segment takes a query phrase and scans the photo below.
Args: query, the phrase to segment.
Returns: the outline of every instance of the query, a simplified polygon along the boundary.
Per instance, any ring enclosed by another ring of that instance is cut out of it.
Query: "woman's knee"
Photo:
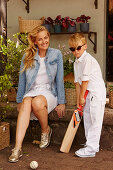
[[[33,110],[38,111],[44,109],[48,108],[47,107],[47,101],[45,97],[41,95],[39,96],[38,96],[34,98],[33,98],[32,102],[32,106]]]

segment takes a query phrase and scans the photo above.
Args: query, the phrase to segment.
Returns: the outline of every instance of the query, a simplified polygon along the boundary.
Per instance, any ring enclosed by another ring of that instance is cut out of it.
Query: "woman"
[[[23,56],[20,68],[19,83],[18,87],[17,100],[18,106],[17,104],[17,109],[19,112],[17,123],[16,136],[16,140],[15,147],[12,151],[12,153],[8,160],[11,162],[17,162],[22,155],[22,148],[21,150],[23,140],[27,129],[29,124],[31,112],[33,111],[34,115],[38,119],[41,126],[41,142],[39,146],[40,148],[44,148],[48,146],[49,145],[52,132],[52,130],[48,125],[48,113],[49,113],[55,108],[59,117],[60,117],[64,116],[65,104],[65,94],[64,90],[63,71],[63,64],[62,55],[60,51],[49,47],[50,34],[44,26],[38,26],[29,33],[28,36],[29,47],[28,47],[24,56]]]

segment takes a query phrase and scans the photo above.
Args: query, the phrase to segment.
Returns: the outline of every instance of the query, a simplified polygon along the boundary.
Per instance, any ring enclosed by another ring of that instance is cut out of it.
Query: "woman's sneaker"
[[[9,158],[9,162],[13,162],[11,163],[16,162],[18,161],[21,156],[22,158],[22,150],[19,150],[15,148],[13,150],[12,148],[12,153],[10,157]]]
[[[49,126],[49,133],[42,133],[41,136],[41,142],[39,146],[41,148],[46,148],[50,143],[51,136],[52,132],[52,130]]]

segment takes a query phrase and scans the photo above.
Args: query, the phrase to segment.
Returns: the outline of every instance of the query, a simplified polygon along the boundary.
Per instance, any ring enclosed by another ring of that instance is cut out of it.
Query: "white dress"
[[[46,70],[45,63],[44,61],[45,57],[41,58],[40,56],[40,65],[38,73],[36,79],[31,88],[29,92],[25,95],[24,94],[24,98],[27,97],[33,97],[37,96],[42,95],[46,98],[48,107],[48,113],[50,113],[57,105],[57,97],[54,96],[51,92],[51,88],[49,84],[49,81],[48,76]],[[31,119],[35,119],[37,118],[33,115],[35,114],[31,114]]]

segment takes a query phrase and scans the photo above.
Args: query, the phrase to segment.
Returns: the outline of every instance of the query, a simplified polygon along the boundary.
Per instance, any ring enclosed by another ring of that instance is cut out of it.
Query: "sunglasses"
[[[80,51],[82,47],[83,46],[86,45],[84,44],[81,46],[78,46],[77,48],[71,47],[69,48],[73,53],[75,50]]]

